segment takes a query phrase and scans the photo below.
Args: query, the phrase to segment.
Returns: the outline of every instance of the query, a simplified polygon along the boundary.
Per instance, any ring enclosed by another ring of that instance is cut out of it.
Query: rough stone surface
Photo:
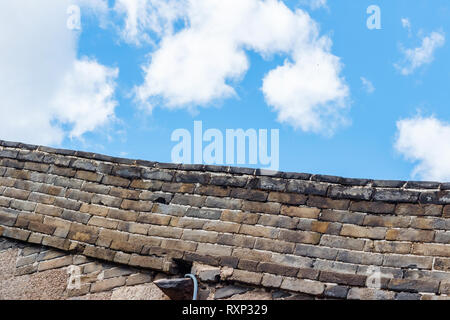
[[[118,158],[78,151],[62,150],[10,142],[0,141],[0,262],[2,267],[0,294],[6,297],[48,297],[58,299],[104,299],[135,296],[164,298],[150,283],[158,279],[183,278],[186,273],[195,273],[203,287],[199,294],[206,299],[213,299],[218,290],[237,283],[252,288],[247,293],[233,294],[229,298],[332,299],[445,299],[448,295],[448,280],[450,276],[450,190],[449,183],[406,181],[385,181],[293,173],[273,172],[244,168],[166,164]],[[69,290],[59,284],[68,279],[67,269],[80,266],[83,282],[80,288]],[[379,289],[367,288],[366,280],[375,266],[385,273]],[[54,287],[46,289],[42,281],[53,274]],[[26,292],[23,285],[27,280],[39,289]]]

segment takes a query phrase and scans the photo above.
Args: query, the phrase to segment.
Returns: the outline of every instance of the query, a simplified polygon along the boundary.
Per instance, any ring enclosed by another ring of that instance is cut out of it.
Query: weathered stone
[[[442,281],[440,287],[439,292],[440,294],[444,294],[449,295],[450,293],[450,280],[444,280],[446,281]]]
[[[231,192],[230,197],[234,198],[243,199],[251,201],[257,201],[262,202],[266,201],[268,197],[268,193],[264,191],[248,189],[236,188],[237,189],[232,189]]]
[[[188,207],[184,206],[174,205],[170,205],[160,204],[158,203],[153,205],[152,212],[154,213],[158,213],[166,215],[175,216],[180,217],[185,215],[187,210],[188,210]]]
[[[295,205],[303,205],[305,204],[307,200],[307,196],[305,195],[290,193],[274,192],[270,192],[267,200],[271,202],[275,202],[284,204]]]
[[[280,230],[280,232],[278,238],[281,240],[298,243],[313,244],[318,244],[320,240],[321,235],[319,233],[303,231]]]
[[[300,292],[313,295],[321,295],[324,291],[325,287],[323,283],[315,281],[309,280],[298,279],[290,278],[285,278],[282,283],[281,285],[281,289],[283,289],[291,291]]]
[[[381,201],[397,203],[399,202],[414,203],[418,201],[418,198],[420,193],[415,191],[400,190],[386,189],[376,189],[375,194],[374,192],[373,199],[376,201]]]
[[[148,235],[151,236],[163,237],[165,238],[180,239],[182,235],[183,231],[183,229],[179,228],[174,228],[165,226],[161,226],[151,225],[148,231]]]
[[[173,204],[183,205],[197,207],[202,207],[205,202],[206,198],[207,197],[202,196],[192,195],[186,195],[176,194],[173,198],[171,202]]]
[[[141,172],[141,174],[142,178],[150,180],[155,180],[171,182],[173,178],[173,173],[170,172],[165,170],[157,169],[153,169],[143,168]]]
[[[421,295],[416,293],[401,292],[396,294],[395,300],[419,300],[421,299]]]
[[[406,228],[410,225],[411,217],[391,216],[366,215],[364,218],[363,225],[367,226],[376,227],[402,228]]]
[[[215,231],[225,233],[237,233],[239,230],[241,226],[239,224],[235,223],[220,221],[208,221],[203,225],[203,229],[207,231]]]
[[[125,199],[122,201],[121,208],[127,210],[132,210],[142,212],[148,212],[152,210],[152,208],[153,204],[149,202],[145,201],[137,201]]]
[[[195,188],[195,184],[181,183],[163,183],[161,190],[165,192],[182,193],[193,193],[193,192]]]
[[[244,212],[240,211],[224,210],[221,215],[220,220],[224,221],[228,221],[237,223],[241,223],[247,225],[252,225],[256,224],[259,219],[259,215],[257,214]]]
[[[105,291],[108,291],[115,288],[123,286],[126,282],[126,278],[124,277],[118,277],[116,278],[106,279],[93,283],[91,286],[90,292],[93,293]]]
[[[115,176],[113,176],[105,175],[101,181],[102,184],[110,185],[118,187],[127,187],[131,184],[131,180]]]
[[[365,213],[361,213],[345,211],[331,210],[322,210],[321,214],[320,215],[320,220],[326,221],[346,223],[349,224],[358,225],[362,225],[366,215]]]
[[[406,242],[380,241],[374,241],[373,245],[373,251],[383,253],[389,253],[406,254],[410,253],[412,245],[410,242]]]
[[[425,192],[422,192],[419,197],[419,202],[422,203],[440,204],[447,205],[445,204],[450,204],[450,191],[429,191]]]
[[[173,300],[192,300],[193,294],[193,290],[194,288],[192,279],[188,278],[180,278],[178,279],[163,279],[155,281],[154,284]]]
[[[14,210],[0,207],[0,224],[6,226],[14,226],[16,222],[17,216],[18,218],[18,212]]]
[[[109,209],[107,216],[108,218],[120,220],[125,221],[135,222],[138,218],[139,214],[138,212],[122,210],[118,209]]]
[[[60,176],[71,177],[71,178],[75,176],[76,172],[76,170],[69,168],[54,166],[56,165],[51,165],[48,171],[49,174],[52,174]]]
[[[256,240],[256,238],[252,237],[233,234],[219,234],[218,236],[217,243],[219,244],[231,246],[249,248],[253,248]]]
[[[215,256],[230,256],[232,251],[232,247],[225,246],[221,245],[205,243],[199,243],[197,247],[196,252],[199,254]]]
[[[324,293],[325,296],[331,298],[341,299],[345,299],[347,296],[350,287],[346,286],[336,285],[331,285],[329,286],[327,285],[325,290]]]
[[[51,269],[55,269],[70,265],[71,265],[73,261],[73,257],[71,256],[64,256],[62,257],[50,260],[41,261],[39,264],[38,271],[43,271]]]
[[[417,292],[423,292],[438,293],[439,287],[439,281],[424,280],[406,279],[391,279],[388,285],[388,289],[396,291]]]
[[[182,240],[193,241],[203,242],[210,243],[217,243],[218,235],[218,233],[216,232],[200,230],[191,230],[185,229],[187,230],[184,230],[181,238]]]
[[[213,197],[208,197],[206,200],[205,206],[208,207],[213,208],[217,208],[235,210],[239,210],[242,206],[242,200],[236,199],[229,199]],[[204,202],[198,204],[197,207],[201,207],[202,203]]]
[[[264,274],[262,280],[261,285],[265,287],[272,288],[278,288],[280,287],[284,277],[271,274]]]
[[[368,265],[377,266],[382,264],[383,260],[383,256],[382,254],[374,253],[366,253],[350,251],[342,251],[344,250],[340,251],[336,259],[338,261],[342,261],[342,262],[355,264],[362,265]]]
[[[258,238],[261,237],[267,238],[271,238],[273,239],[278,237],[279,232],[280,231],[276,229],[257,225],[257,226],[242,224],[239,233],[248,235],[253,236]]]
[[[68,238],[73,240],[95,244],[97,240],[99,233],[99,228],[91,226],[81,225],[83,224],[72,223],[69,231]]]
[[[350,211],[354,211],[370,213],[381,214],[393,214],[395,209],[395,204],[379,202],[359,201],[357,202],[352,202],[349,209]]]
[[[394,212],[398,215],[419,216],[441,216],[443,207],[439,205],[434,205],[414,204],[398,204]]]
[[[352,225],[348,224],[344,224],[342,227],[340,235],[344,236],[348,236],[356,238],[366,238],[378,240],[380,239],[384,239],[386,234],[386,228],[376,227],[369,228]]]
[[[217,289],[214,296],[214,299],[218,300],[219,299],[223,299],[231,297],[235,295],[242,294],[250,290],[250,288],[239,286],[231,285],[233,286],[228,286],[221,288]]]
[[[257,269],[258,272],[262,272],[280,275],[284,276],[295,277],[298,273],[298,268],[294,267],[287,266],[281,265],[274,263],[262,262],[258,264]]]
[[[331,198],[340,199],[364,200],[370,200],[371,197],[373,193],[373,189],[371,188],[359,187],[349,187],[337,185],[332,185],[329,190],[328,193]]]
[[[418,229],[430,230],[441,229],[447,229],[447,225],[449,222],[442,218],[426,217],[425,218],[419,217],[412,217],[410,226],[413,228]]]
[[[217,282],[220,280],[220,276],[221,272],[220,268],[216,267],[198,264],[194,264],[194,266],[192,269],[192,273],[193,273],[198,276],[198,280],[205,282]]]
[[[258,224],[267,226],[274,227],[289,229],[296,229],[298,223],[298,219],[284,216],[274,215],[261,215],[259,221],[258,219]]]
[[[116,229],[118,226],[119,222],[115,220],[105,218],[101,217],[93,216],[93,218],[92,216],[88,222],[88,225],[92,225],[94,226],[101,227],[109,229]]]
[[[92,161],[82,160],[75,160],[72,164],[71,166],[74,168],[78,169],[82,169],[82,170],[95,172],[97,167],[97,165],[96,163]]]
[[[389,229],[386,233],[386,240],[408,241],[417,242],[432,242],[434,237],[435,233],[434,231],[419,230],[411,229]]]
[[[234,281],[251,284],[255,285],[259,285],[261,283],[262,277],[263,276],[261,273],[257,273],[248,271],[240,270],[234,270],[233,273],[229,279],[233,281]]]
[[[137,219],[137,222],[142,223],[150,224],[163,225],[168,225],[172,218],[171,216],[156,214],[158,213],[140,213]],[[130,227],[125,227],[124,231],[126,231],[134,233],[141,233],[145,234],[144,230],[148,230],[148,226],[142,226],[144,225],[138,226],[137,224],[129,223],[123,226],[128,226]]]
[[[329,235],[323,235],[320,241],[320,245],[333,248],[337,248],[362,251],[364,247],[365,241],[361,239],[354,239]]]
[[[244,187],[247,183],[248,178],[244,176],[221,175],[211,175],[211,177],[210,184],[219,186],[240,187]]]
[[[245,259],[240,259],[238,264],[238,268],[242,270],[257,272],[257,267],[259,263],[258,261],[249,260]]]
[[[76,211],[68,210],[64,210],[62,214],[61,213],[61,218],[65,219],[66,220],[78,222],[86,225],[91,217],[89,214],[83,213]]]
[[[283,253],[293,253],[293,252],[295,245],[296,244],[277,240],[258,238],[255,243],[255,249],[257,249],[276,252]]]
[[[275,214],[279,213],[281,208],[281,204],[272,202],[264,203],[260,202],[248,201],[244,201],[243,204],[242,210],[245,211],[261,213]]]
[[[177,173],[175,177],[175,182],[182,183],[198,183],[203,184],[203,185],[208,183],[210,179],[210,175],[207,173],[203,173],[181,172],[182,171],[178,172]]]
[[[132,286],[151,282],[152,278],[149,274],[142,273],[138,273],[129,276],[126,281],[126,285],[128,286]]]
[[[54,233],[55,229],[55,227],[41,223],[37,222],[31,221],[28,226],[28,228],[29,230],[45,234],[51,235]]]
[[[293,217],[306,218],[317,219],[320,213],[320,210],[316,208],[303,207],[283,206],[281,208],[281,214]]]
[[[29,195],[30,195],[30,191],[16,189],[14,188],[6,188],[3,194],[6,197],[22,200],[27,200]]]
[[[133,180],[130,186],[131,188],[138,189],[148,190],[155,191],[161,190],[163,182],[161,181],[143,180],[137,179],[139,180]]]
[[[197,194],[210,196],[221,197],[226,197],[230,196],[231,188],[221,186],[205,185],[200,185],[195,189],[195,193]]]
[[[81,207],[82,203],[77,201],[64,198],[56,198],[55,201],[55,206],[66,209],[74,211],[78,211]]]
[[[309,181],[295,180],[289,180],[286,187],[286,191],[288,192],[304,194],[309,195],[314,195],[325,196],[328,188],[328,184],[321,183]]]
[[[261,177],[257,177],[250,180],[248,184],[250,187],[269,191],[284,191],[286,187],[286,180],[270,177],[265,176]]]
[[[429,256],[435,256],[450,257],[450,251],[448,245],[449,244],[445,244],[423,243],[416,243],[413,245],[412,252],[413,254]]]
[[[338,254],[338,250],[334,248],[331,248],[314,245],[302,244],[297,244],[294,253],[295,255],[304,256],[315,258],[318,258],[330,260],[334,260]]]
[[[347,299],[352,300],[392,300],[396,297],[394,292],[375,289],[369,288],[351,288],[348,293]]]
[[[450,244],[450,232],[448,231],[436,231],[435,237],[434,241],[440,243],[446,244]]]
[[[412,268],[427,269],[431,269],[433,260],[431,257],[411,256],[402,255],[394,254],[386,255],[382,265],[387,266],[401,268]]]
[[[437,270],[446,271],[444,272],[449,272],[450,270],[450,258],[436,258],[434,264],[434,268]]]
[[[216,220],[220,219],[222,212],[218,210],[209,209],[205,209],[189,208],[186,213],[186,216],[191,217]]]

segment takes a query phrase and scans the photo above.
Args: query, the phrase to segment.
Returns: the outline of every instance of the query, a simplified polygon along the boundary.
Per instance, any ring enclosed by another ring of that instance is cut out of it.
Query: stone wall
[[[257,170],[245,168],[168,164],[116,158],[84,152],[57,149],[0,141],[0,238],[20,240],[18,245],[3,252],[0,261],[12,276],[1,278],[0,298],[33,296],[25,288],[16,292],[20,286],[4,285],[35,275],[37,281],[46,277],[41,261],[12,267],[11,261],[25,259],[24,251],[43,250],[63,254],[55,264],[60,268],[67,268],[82,259],[132,273],[111,278],[119,278],[112,288],[109,279],[95,280],[81,296],[101,297],[95,288],[105,283],[111,298],[115,292],[131,290],[140,285],[147,298],[165,298],[151,286],[156,277],[180,277],[189,269],[205,278],[203,298],[214,298],[216,290],[244,285],[248,298],[290,298],[295,297],[361,299],[447,299],[450,291],[450,183],[385,181]],[[49,298],[70,297],[71,293],[56,284],[48,291]],[[152,273],[143,284],[127,286],[128,277]],[[204,275],[213,272],[219,275],[213,280]],[[36,251],[32,256],[37,258],[42,254]],[[68,275],[57,268],[53,272]],[[21,269],[32,273],[21,275]]]

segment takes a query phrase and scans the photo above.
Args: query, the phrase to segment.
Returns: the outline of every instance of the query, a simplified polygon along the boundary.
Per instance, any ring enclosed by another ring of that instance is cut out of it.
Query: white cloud
[[[395,143],[396,150],[402,154],[407,159],[414,162],[418,162],[412,173],[413,176],[426,180],[450,181],[450,123],[446,123],[439,120],[434,117],[419,117],[401,120],[397,122],[397,139]]]
[[[328,8],[327,4],[327,0],[300,0],[300,3],[304,5],[306,5],[310,7],[310,9],[315,10],[322,8]]]
[[[102,66],[93,60],[78,60],[76,56],[77,34],[67,29],[66,24],[68,18],[67,9],[72,2],[68,0],[47,0],[33,1],[0,1],[0,42],[2,47],[0,51],[0,137],[3,139],[42,144],[59,144],[67,136],[79,137],[86,132],[94,129],[111,119],[115,103],[112,97],[113,81],[117,71]]]
[[[360,77],[361,81],[364,88],[367,93],[372,94],[375,90],[375,88],[372,82],[364,77]]]
[[[441,47],[445,44],[445,34],[442,32],[432,32],[431,34],[423,38],[421,46],[416,48],[410,49],[402,49],[402,53],[404,54],[404,61],[401,65],[395,64],[396,68],[399,69],[402,75],[410,75],[417,69],[424,65],[429,64],[434,60],[434,54],[436,50]]]
[[[331,53],[331,41],[328,37],[319,35],[318,25],[307,13],[299,9],[292,11],[282,1],[270,0],[192,0],[187,2],[174,0],[171,7],[174,11],[169,10],[154,20],[160,23],[152,24],[140,23],[139,17],[135,16],[127,25],[132,26],[131,39],[147,30],[151,33],[163,28],[168,22],[173,28],[166,28],[167,32],[163,33],[158,47],[150,56],[149,62],[144,66],[145,82],[137,88],[137,99],[151,110],[156,106],[163,106],[169,108],[190,108],[194,106],[207,106],[217,100],[237,96],[233,85],[244,77],[250,65],[245,50],[252,50],[269,59],[273,54],[282,54],[287,57],[283,65],[271,71],[264,77],[262,90],[267,102],[278,114],[278,119],[302,130],[329,134],[339,125],[345,123],[344,111],[349,93],[349,89],[340,75],[342,66],[338,58]],[[176,31],[173,22],[184,20],[184,27]]]
[[[410,30],[411,28],[411,24],[409,19],[407,18],[402,18],[401,21],[403,28]]]
[[[173,33],[173,22],[177,20],[183,16],[187,1],[183,0],[116,0],[114,10],[125,17],[125,21],[121,36],[126,42],[138,45],[145,43],[154,43],[148,33],[150,31],[159,36]]]
[[[73,2],[77,5],[83,8],[82,15],[85,15],[86,11],[89,14],[94,14],[97,18],[99,20],[100,24],[101,27],[106,28],[106,27],[108,23],[108,17],[110,9],[109,10],[108,4],[108,0],[74,0]]]
[[[85,133],[107,123],[114,118],[114,110],[118,102],[114,101],[115,81],[118,75],[118,68],[113,69],[106,67],[92,60],[86,59],[74,61],[72,68],[65,76],[59,89],[52,103],[56,119],[64,123],[70,123],[74,125],[70,133],[70,137],[80,137]]]

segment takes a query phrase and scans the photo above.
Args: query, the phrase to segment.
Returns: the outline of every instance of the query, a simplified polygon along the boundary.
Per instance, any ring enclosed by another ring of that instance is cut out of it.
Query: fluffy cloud
[[[372,94],[375,90],[375,88],[372,82],[364,77],[360,77],[363,87],[367,93]]]
[[[398,70],[404,75],[410,75],[417,69],[424,65],[429,64],[434,60],[434,54],[437,49],[441,47],[445,44],[445,34],[442,32],[433,32],[422,39],[422,43],[420,47],[415,48],[411,49],[401,49],[404,56],[403,62],[399,65],[395,65]]]
[[[315,10],[322,8],[327,8],[327,0],[301,0],[300,3],[306,5],[310,7],[310,9]]]
[[[63,78],[62,83],[51,103],[54,108],[54,114],[56,119],[64,123],[70,123],[74,125],[69,134],[72,137],[81,137],[85,132],[92,131],[98,127],[107,123],[114,118],[114,110],[118,102],[114,101],[115,81],[118,75],[118,69],[105,67],[95,61],[86,59],[74,61],[72,67]]]
[[[172,1],[167,9],[150,23],[142,22],[138,15],[127,14],[130,39],[144,30],[154,34],[161,30],[169,30],[162,34],[157,49],[151,53],[149,61],[144,67],[146,81],[135,90],[138,101],[150,109],[160,105],[169,108],[190,108],[194,106],[207,106],[217,100],[235,96],[234,84],[243,78],[250,65],[245,50],[251,50],[260,54],[266,59],[276,54],[282,54],[286,56],[284,64],[269,72],[263,79],[262,91],[268,104],[278,113],[278,119],[302,130],[329,134],[338,126],[346,122],[344,112],[347,108],[348,88],[340,73],[342,66],[339,59],[331,53],[331,40],[325,36],[320,36],[318,26],[307,13],[299,9],[292,11],[282,1],[270,0],[192,0],[190,1]],[[123,4],[127,2],[137,5],[139,1],[120,0]],[[183,21],[182,27],[176,30],[175,26],[179,21]],[[148,3],[158,6],[159,1],[151,0]],[[168,22],[172,28],[163,28]]]
[[[120,15],[124,16],[125,20],[121,35],[126,42],[137,45],[144,43],[154,43],[148,32],[150,32],[157,36],[161,36],[165,34],[171,34],[173,31],[173,22],[184,15],[187,1],[173,0],[116,0],[114,10]]]
[[[408,160],[418,163],[411,174],[425,180],[429,180],[450,181],[450,124],[441,121],[433,117],[422,117],[418,117],[397,121],[397,139],[395,143],[396,150],[402,154]]]
[[[411,24],[409,19],[407,18],[402,18],[401,21],[403,28],[410,30],[411,28]]]
[[[22,0],[18,1],[1,1],[0,6],[0,36],[2,47],[0,54],[0,138],[42,144],[59,144],[66,136],[77,137],[106,123],[112,118],[115,102],[113,98],[114,80],[117,75],[117,70],[105,67],[93,60],[78,60],[76,54],[77,34],[66,27],[68,17],[67,9],[72,2],[68,0],[47,0],[33,1]]]

